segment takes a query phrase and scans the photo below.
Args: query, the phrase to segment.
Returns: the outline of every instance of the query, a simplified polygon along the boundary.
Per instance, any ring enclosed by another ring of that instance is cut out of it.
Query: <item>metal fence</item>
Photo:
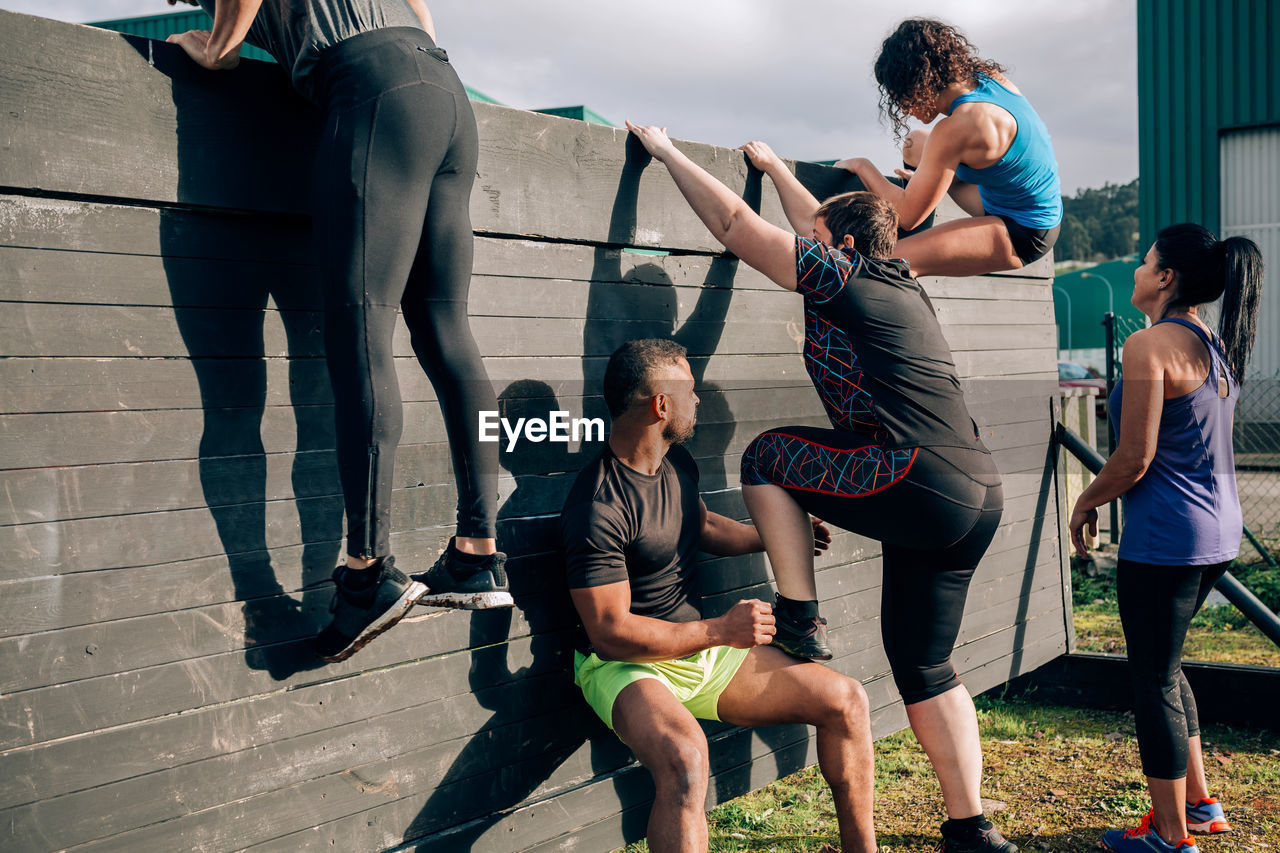
[[[1233,432],[1237,485],[1246,531],[1246,539],[1241,551],[1240,560],[1254,562],[1268,557],[1264,550],[1275,556],[1280,550],[1280,374],[1268,377],[1248,376],[1242,388],[1236,411]],[[1108,332],[1108,392],[1121,375],[1121,351],[1128,336],[1144,326],[1126,318],[1108,314],[1102,321]],[[1114,437],[1110,437],[1107,446],[1114,447]]]
[[[1269,550],[1273,555],[1280,551],[1280,374],[1266,378],[1249,377],[1242,388],[1233,432],[1237,485],[1246,527],[1261,544],[1253,544],[1255,551],[1260,547]]]

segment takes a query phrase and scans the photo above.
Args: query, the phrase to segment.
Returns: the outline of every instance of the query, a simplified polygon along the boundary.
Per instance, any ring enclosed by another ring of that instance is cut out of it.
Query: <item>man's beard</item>
[[[682,422],[669,421],[664,427],[663,432],[663,437],[670,445],[682,444],[694,435],[696,424],[696,419],[690,418],[689,420]]]

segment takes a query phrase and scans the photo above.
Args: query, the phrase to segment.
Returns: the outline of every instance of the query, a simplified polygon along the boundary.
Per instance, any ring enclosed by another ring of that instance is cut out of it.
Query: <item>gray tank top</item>
[[[270,53],[281,65],[290,70],[293,85],[306,98],[315,101],[310,81],[322,50],[362,32],[391,27],[410,27],[422,29],[422,23],[406,0],[264,0],[246,39],[249,43]],[[211,17],[215,12],[216,0],[199,0]]]

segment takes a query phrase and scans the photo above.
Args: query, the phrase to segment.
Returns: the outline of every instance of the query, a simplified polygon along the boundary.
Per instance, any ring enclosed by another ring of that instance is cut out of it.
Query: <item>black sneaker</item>
[[[506,554],[499,552],[489,556],[478,566],[467,566],[457,559],[452,537],[448,546],[431,568],[424,572],[412,575],[412,579],[425,585],[428,591],[416,602],[422,605],[471,610],[510,607],[515,603],[508,590],[507,576],[504,569]]]
[[[329,609],[334,615],[332,623],[321,631],[316,640],[316,650],[320,657],[331,662],[343,661],[402,619],[426,589],[422,583],[411,579],[395,568],[393,558],[387,555],[381,562],[378,580],[366,588],[353,590],[346,583],[347,566],[340,566],[332,573],[336,590]]]
[[[1018,853],[1019,848],[1004,838],[990,821],[984,821],[984,825],[975,837],[966,841],[960,841],[947,836],[948,821],[942,825],[942,840],[934,853]]]
[[[825,619],[815,616],[807,620],[775,607],[776,633],[772,639],[771,644],[789,655],[804,660],[831,660],[833,655],[827,640]]]

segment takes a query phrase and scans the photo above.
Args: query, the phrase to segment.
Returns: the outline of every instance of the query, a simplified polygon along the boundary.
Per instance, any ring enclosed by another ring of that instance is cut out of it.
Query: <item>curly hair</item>
[[[874,74],[880,89],[879,105],[881,112],[891,123],[897,140],[901,141],[907,129],[906,119],[910,110],[930,104],[951,83],[973,81],[978,73],[989,75],[1005,71],[1004,67],[993,61],[978,57],[976,48],[955,28],[935,19],[914,18],[905,20],[884,41],[874,64]]]

